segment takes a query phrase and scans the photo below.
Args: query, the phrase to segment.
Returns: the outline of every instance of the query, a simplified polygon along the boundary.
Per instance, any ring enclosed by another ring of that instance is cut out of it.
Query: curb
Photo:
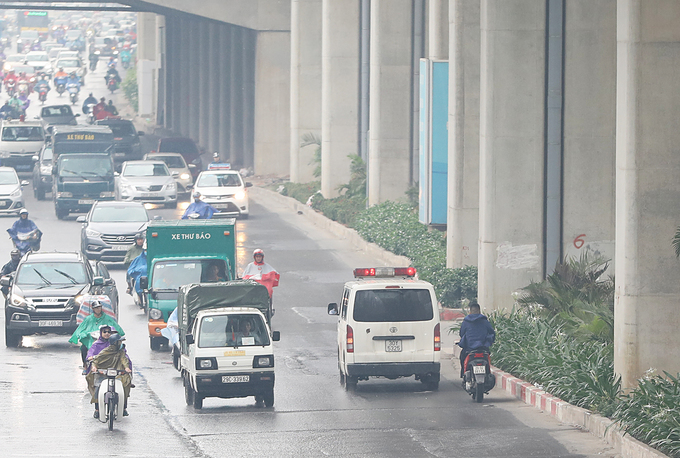
[[[326,217],[322,214],[290,197],[284,196],[276,192],[259,187],[255,186],[249,188],[249,196],[263,206],[270,208],[274,208],[271,203],[278,204],[277,207],[289,208],[298,214],[303,215],[313,224],[322,228],[329,232],[337,238],[342,240],[346,240],[359,250],[365,253],[381,263],[384,266],[410,266],[411,262],[407,257],[396,255],[383,249],[376,244],[367,242],[353,229],[349,228]]]
[[[564,423],[580,427],[608,443],[624,458],[668,458],[668,456],[635,439],[618,428],[613,421],[582,408],[574,406],[552,395],[541,389],[510,374],[492,366],[492,372],[496,375],[497,385],[516,398],[548,414]]]

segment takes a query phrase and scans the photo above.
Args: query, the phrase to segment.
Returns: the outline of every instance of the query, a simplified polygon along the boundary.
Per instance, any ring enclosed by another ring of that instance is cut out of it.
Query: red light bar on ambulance
[[[208,166],[207,170],[229,170],[232,168],[231,167],[230,163],[210,163]]]
[[[354,269],[354,277],[396,277],[400,276],[407,277],[414,277],[416,274],[416,267],[379,267],[377,268],[358,268]]]

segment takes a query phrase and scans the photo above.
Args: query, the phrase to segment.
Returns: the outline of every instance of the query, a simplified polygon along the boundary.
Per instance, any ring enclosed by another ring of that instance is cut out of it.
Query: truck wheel
[[[353,376],[346,375],[345,378],[345,390],[349,392],[351,392],[355,391],[358,383],[358,381],[357,377]]]
[[[195,393],[192,387],[191,386],[189,378],[185,375],[183,378],[184,382],[185,396],[185,400],[187,405],[193,405],[195,397]]]
[[[198,410],[202,409],[203,403],[203,396],[199,395],[198,393],[194,393],[193,406],[194,408]]]
[[[340,385],[344,387],[346,383],[346,381],[344,373],[341,370],[339,371],[340,375]]]
[[[173,359],[173,365],[177,371],[181,370],[180,369],[180,356],[176,346],[173,345],[172,351]]]
[[[21,335],[17,335],[11,332],[6,328],[5,329],[6,347],[14,348],[20,346],[22,341],[22,337]]]
[[[56,208],[55,207],[55,212],[58,219],[61,220],[65,219],[68,216],[69,212],[67,211]]]
[[[45,200],[45,190],[39,186],[38,186],[36,190],[36,196],[37,200],[41,200],[39,201]]]
[[[151,350],[155,351],[159,351],[161,346],[161,338],[152,336],[150,336],[150,346]]]
[[[274,389],[272,388],[269,392],[263,395],[263,399],[265,406],[265,407],[269,408],[273,406],[274,404]]]

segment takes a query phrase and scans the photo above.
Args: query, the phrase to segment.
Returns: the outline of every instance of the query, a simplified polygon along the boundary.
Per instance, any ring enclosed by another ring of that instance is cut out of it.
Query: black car
[[[137,233],[144,231],[149,220],[149,216],[142,202],[98,201],[92,207],[88,215],[78,217],[77,221],[82,222],[81,237],[81,250],[84,256],[90,259],[113,262],[119,262],[123,260],[128,249],[134,242],[134,238]]]
[[[76,117],[80,116],[80,114],[74,114],[70,106],[68,105],[54,105],[52,106],[46,106],[41,108],[40,117],[43,127],[48,134],[52,134],[52,126],[57,125],[77,125],[77,121]]]
[[[10,288],[5,304],[5,325],[6,347],[20,347],[22,336],[40,333],[72,334],[78,326],[76,316],[85,294],[104,294],[110,298],[116,317],[118,313],[118,293],[115,282],[111,277],[106,267],[101,263],[90,264],[80,253],[56,252],[30,252],[22,259],[14,275],[2,277],[0,284]]]
[[[51,192],[52,188],[52,180],[53,152],[51,143],[45,143],[38,156],[33,156],[34,163],[32,184],[34,195],[38,200],[45,200],[45,196],[46,192]]]
[[[133,123],[128,120],[113,118],[99,120],[94,124],[109,126],[114,134],[114,151],[113,158],[115,163],[119,164],[126,161],[142,159],[142,154],[140,136],[145,134],[143,131],[137,131]]]

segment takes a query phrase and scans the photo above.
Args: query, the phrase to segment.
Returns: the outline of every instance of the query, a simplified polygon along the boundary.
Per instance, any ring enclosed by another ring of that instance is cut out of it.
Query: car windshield
[[[32,66],[27,66],[23,65],[19,66],[20,65],[16,65],[12,67],[14,71],[17,75],[23,72],[27,75],[33,75],[35,72],[35,68]]]
[[[73,117],[73,113],[70,107],[65,105],[65,106],[44,107],[41,111],[41,117],[46,118],[44,117],[67,116]]]
[[[199,178],[197,185],[199,187],[227,187],[240,186],[242,185],[239,173],[226,173],[224,174],[202,174]]]
[[[184,160],[181,156],[158,156],[154,155],[153,157],[148,159],[159,160],[164,161],[168,168],[186,168],[186,164]]]
[[[0,172],[0,185],[10,185],[17,184],[19,183],[18,178],[15,172],[11,170],[3,170],[1,171]]]
[[[95,40],[95,45],[103,45],[107,44],[105,42],[106,38],[102,37],[96,37]]]
[[[177,291],[180,286],[193,283],[216,281],[226,281],[226,264],[224,260],[206,260],[169,261],[156,263],[153,269],[152,289],[157,290],[168,290]],[[216,277],[210,277],[213,270],[217,273]],[[214,265],[216,269],[210,267]]]
[[[57,62],[57,66],[58,68],[63,67],[79,67],[79,61],[76,59],[62,59]]]
[[[130,123],[112,123],[110,124],[102,124],[110,127],[115,137],[126,137],[135,136],[136,132],[134,126]]]
[[[164,163],[150,163],[146,164],[142,163],[136,163],[134,164],[127,164],[123,172],[123,176],[128,177],[137,177],[160,176],[169,176],[169,171]]]
[[[26,60],[31,61],[48,61],[49,59],[47,55],[48,54],[30,54],[30,53],[26,55]]]
[[[41,127],[37,126],[14,126],[10,127],[3,127],[1,141],[44,141],[43,131]]]
[[[425,289],[388,289],[383,290],[357,290],[354,302],[354,319],[358,322],[407,322],[428,321],[433,319],[433,311],[432,302],[429,291]]]
[[[15,283],[18,285],[61,285],[84,284],[88,283],[87,276],[84,266],[80,263],[72,262],[28,262],[21,265],[16,275]]]
[[[11,62],[22,62],[27,57],[21,54],[17,54],[15,55],[11,55],[7,56],[6,61]]]
[[[93,222],[147,222],[149,218],[145,208],[140,205],[135,205],[133,206],[121,204],[122,205],[108,206],[96,206],[93,211],[90,221]]]
[[[90,156],[83,154],[76,154],[72,155],[60,156],[59,177],[98,177],[113,175],[111,160],[103,157]]]
[[[47,161],[51,161],[53,157],[53,153],[52,148],[45,148],[43,151],[43,155],[42,160],[43,162]]]
[[[267,331],[261,316],[253,314],[243,314],[231,315],[206,316],[201,320],[198,337],[198,347],[203,348],[249,346],[269,345],[270,341]]]

